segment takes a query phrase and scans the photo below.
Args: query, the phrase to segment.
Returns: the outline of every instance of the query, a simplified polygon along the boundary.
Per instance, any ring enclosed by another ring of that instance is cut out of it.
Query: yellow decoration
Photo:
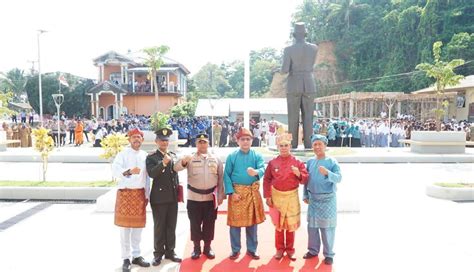
[[[165,137],[167,134],[167,130],[165,129],[163,129],[162,132]]]
[[[36,151],[40,152],[43,164],[43,182],[46,181],[47,162],[48,162],[49,153],[53,150],[54,142],[51,136],[48,135],[49,131],[48,129],[42,127],[38,129],[33,129],[32,131],[35,138],[35,145],[34,147]]]
[[[104,153],[100,155],[100,157],[109,160],[110,158],[111,162],[115,156],[121,151],[122,151],[125,146],[129,144],[127,135],[120,133],[115,133],[117,134],[113,134],[109,135],[103,139],[102,138],[101,145],[102,149],[103,147]]]

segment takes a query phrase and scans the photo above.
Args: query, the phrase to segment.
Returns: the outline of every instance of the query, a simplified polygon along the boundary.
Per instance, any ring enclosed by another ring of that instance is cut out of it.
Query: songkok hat
[[[294,29],[293,33],[304,33],[306,34],[307,32],[305,27],[305,23],[303,22],[297,22],[296,24],[295,22]]]
[[[141,135],[142,139],[144,137],[144,133],[139,129],[138,128],[134,128],[134,129],[128,131],[128,134],[127,132],[128,137],[130,137],[134,135]]]
[[[209,142],[209,135],[203,132],[196,135],[196,141],[200,141],[203,140]]]
[[[286,133],[279,135],[276,140],[277,145],[284,144],[290,144],[292,140],[292,134]]]
[[[243,136],[248,136],[252,138],[253,136],[250,130],[246,128],[242,127],[238,133],[236,135],[237,139],[239,139]]]
[[[173,133],[171,129],[167,128],[161,128],[156,131],[155,130],[156,138],[164,141],[168,141],[169,140],[169,136]]]
[[[311,140],[312,144],[316,141],[320,141],[324,142],[325,145],[329,144],[328,143],[328,139],[324,136],[320,134],[316,134],[312,136]]]

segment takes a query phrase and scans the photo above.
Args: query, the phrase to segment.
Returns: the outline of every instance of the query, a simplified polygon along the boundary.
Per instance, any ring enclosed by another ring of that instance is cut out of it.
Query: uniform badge
[[[165,137],[167,135],[167,131],[168,130],[164,129],[163,128],[162,133]]]

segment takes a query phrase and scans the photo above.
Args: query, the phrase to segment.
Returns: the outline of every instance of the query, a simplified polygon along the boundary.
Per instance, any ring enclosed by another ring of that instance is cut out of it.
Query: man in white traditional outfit
[[[304,187],[304,202],[309,205],[307,213],[308,225],[308,251],[303,258],[308,259],[319,256],[320,248],[322,239],[323,245],[324,263],[328,265],[332,265],[334,254],[333,250],[335,235],[335,231],[337,220],[336,191],[336,184],[340,182],[342,178],[338,162],[334,158],[326,157],[325,151],[328,141],[326,137],[322,135],[316,134],[311,139],[315,156],[307,161],[307,169],[309,173],[309,179],[307,183]]]
[[[124,272],[131,271],[131,264],[135,264],[145,268],[151,265],[143,259],[140,253],[140,248],[141,234],[146,222],[146,207],[149,197],[149,187],[150,181],[146,169],[146,161],[147,153],[140,149],[143,139],[143,132],[136,128],[128,132],[128,139],[131,145],[118,153],[114,160],[112,165],[113,175],[118,181],[118,188],[115,209],[115,225],[120,226],[120,231],[123,265],[122,267]]]

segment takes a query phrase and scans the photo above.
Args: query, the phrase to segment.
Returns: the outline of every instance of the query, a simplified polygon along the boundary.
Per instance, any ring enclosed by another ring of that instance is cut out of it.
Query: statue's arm
[[[289,73],[291,65],[291,60],[288,48],[285,48],[284,50],[282,66],[280,72],[284,74],[285,74]]]

